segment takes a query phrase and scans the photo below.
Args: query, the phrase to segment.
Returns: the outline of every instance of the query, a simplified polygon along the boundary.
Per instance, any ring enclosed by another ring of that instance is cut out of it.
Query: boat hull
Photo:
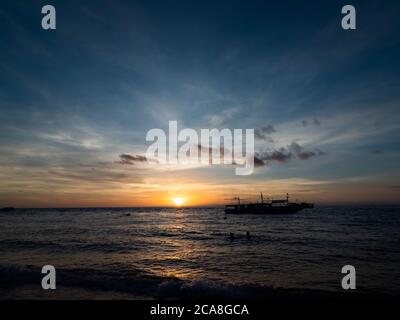
[[[239,206],[232,208],[226,208],[225,211],[226,214],[253,214],[270,215],[293,214],[297,213],[302,210],[309,208],[313,208],[313,205],[309,204],[294,204],[296,205],[284,206],[263,206],[255,207]]]

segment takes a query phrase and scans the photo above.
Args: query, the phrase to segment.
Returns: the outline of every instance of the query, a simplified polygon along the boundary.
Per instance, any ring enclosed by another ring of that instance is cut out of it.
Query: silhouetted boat
[[[0,211],[6,212],[13,211],[16,209],[13,207],[4,207],[0,209]]]
[[[286,199],[280,200],[276,200],[264,201],[262,193],[261,194],[261,203],[255,203],[241,204],[239,197],[235,198],[238,202],[238,204],[225,206],[225,214],[263,214],[267,215],[280,214],[291,214],[296,213],[304,209],[309,208],[313,208],[315,204],[303,202],[299,203],[295,202],[289,202],[289,197],[288,193]]]

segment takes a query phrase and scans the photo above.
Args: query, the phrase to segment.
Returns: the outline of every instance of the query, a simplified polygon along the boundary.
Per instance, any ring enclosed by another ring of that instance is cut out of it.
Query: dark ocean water
[[[233,215],[226,218],[221,208],[162,209],[158,208],[38,209],[28,209],[0,213],[0,269],[1,289],[0,298],[36,298],[47,297],[40,288],[41,267],[47,264],[54,265],[57,270],[57,293],[51,293],[57,298],[179,298],[223,296],[241,298],[261,298],[282,288],[287,289],[306,289],[328,291],[341,291],[341,267],[348,264],[355,265],[357,272],[357,292],[400,294],[400,207],[338,207],[310,208],[295,215],[270,216],[252,215]],[[232,232],[235,236],[233,240],[228,236]],[[248,230],[251,238],[245,237]]]

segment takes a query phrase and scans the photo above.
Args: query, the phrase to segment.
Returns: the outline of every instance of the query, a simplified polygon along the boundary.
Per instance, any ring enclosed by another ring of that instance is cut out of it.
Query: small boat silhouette
[[[225,205],[225,214],[263,214],[267,215],[280,214],[291,214],[296,213],[304,209],[309,208],[313,208],[315,204],[303,202],[300,203],[296,202],[289,202],[289,194],[286,195],[286,199],[276,200],[264,201],[262,192],[261,195],[261,202],[255,203],[241,204],[239,197],[233,198],[239,202],[233,205]]]
[[[13,211],[16,209],[13,207],[4,207],[0,209],[0,211],[7,212]]]

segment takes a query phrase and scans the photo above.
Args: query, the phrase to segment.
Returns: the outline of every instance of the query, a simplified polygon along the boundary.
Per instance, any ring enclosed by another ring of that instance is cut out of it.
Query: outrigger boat
[[[272,200],[264,201],[262,193],[261,194],[261,202],[255,203],[241,204],[239,197],[235,198],[238,202],[237,204],[233,205],[225,205],[225,214],[263,214],[267,215],[280,214],[291,214],[296,213],[304,209],[313,208],[315,204],[303,202],[300,203],[296,202],[289,202],[289,194],[286,195],[286,199],[278,200]]]

